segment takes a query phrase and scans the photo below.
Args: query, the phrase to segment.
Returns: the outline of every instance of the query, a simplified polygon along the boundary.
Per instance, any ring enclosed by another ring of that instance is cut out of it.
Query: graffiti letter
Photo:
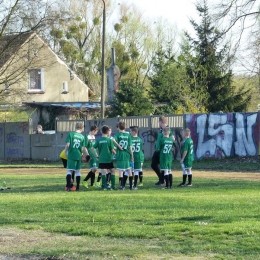
[[[205,142],[203,142],[206,128],[206,125],[207,115],[202,115],[197,117],[197,125],[198,143],[197,150],[196,152],[197,158],[200,158],[207,153],[209,153],[210,156],[214,156],[215,155],[216,145],[216,140],[212,139],[209,140]]]
[[[233,126],[229,124],[227,124],[227,114],[222,114],[224,115],[210,115],[209,117],[209,121],[208,134],[211,136],[215,136],[216,140],[216,145],[222,150],[223,150],[226,156],[230,156],[231,152],[233,137]],[[219,125],[216,129],[215,125]]]
[[[244,118],[243,114],[239,113],[236,113],[236,137],[237,141],[234,143],[235,147],[235,153],[240,156],[244,156],[249,155],[254,156],[252,155],[257,155],[257,151],[254,142],[253,137],[253,133],[252,128],[253,130],[253,125],[256,123],[257,113],[247,116],[247,120],[246,129],[245,128],[244,122]]]

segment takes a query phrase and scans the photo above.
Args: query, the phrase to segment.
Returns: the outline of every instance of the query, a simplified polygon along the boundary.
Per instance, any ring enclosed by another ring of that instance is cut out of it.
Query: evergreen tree
[[[250,100],[250,91],[241,88],[237,90],[232,81],[233,74],[230,68],[231,55],[229,53],[229,49],[227,44],[221,45],[221,34],[212,24],[207,3],[207,0],[201,0],[203,1],[195,6],[201,18],[200,24],[197,24],[194,20],[190,20],[195,30],[197,38],[193,40],[186,32],[186,36],[190,44],[192,50],[195,57],[193,67],[197,67],[196,81],[198,86],[208,93],[203,103],[209,112],[214,112],[223,111],[227,112],[236,111],[242,111],[246,110]],[[188,75],[192,78],[195,76],[190,74],[190,68],[186,67]]]
[[[154,114],[161,114],[184,113],[191,113],[206,112],[200,105],[196,98],[195,90],[193,94],[190,89],[191,79],[187,76],[185,67],[177,59],[176,61],[169,47],[168,50],[169,51],[159,50],[153,62],[153,73],[150,77],[151,85],[149,89],[149,97],[151,98],[152,102],[157,103],[156,108]]]
[[[153,112],[154,108],[150,101],[145,94],[145,89],[139,84],[135,84],[134,81],[121,80],[119,87],[119,91],[115,93],[115,96],[110,108],[107,112],[107,116],[111,117],[122,116],[140,116],[149,115]]]

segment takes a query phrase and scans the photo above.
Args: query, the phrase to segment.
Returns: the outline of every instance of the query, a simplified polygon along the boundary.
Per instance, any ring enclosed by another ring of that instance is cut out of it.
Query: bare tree
[[[249,28],[252,28],[256,24],[258,19],[260,16],[259,1],[255,0],[220,0],[220,2],[215,5],[214,8],[217,11],[215,17],[217,20],[221,21],[222,25],[223,23],[225,28],[223,32],[223,33],[227,33],[228,32],[235,26],[239,23],[240,28],[241,32]]]
[[[13,100],[15,103],[15,97],[20,96],[21,98],[22,93],[17,84],[24,77],[25,73],[37,57],[37,53],[42,46],[35,46],[35,32],[39,32],[52,18],[48,16],[48,11],[52,3],[51,1],[31,0],[12,0],[8,1],[0,0],[0,103],[6,103],[7,99],[5,93],[9,93],[9,100]],[[19,51],[22,46],[26,41],[30,47],[27,50]],[[14,89],[13,86],[17,86]]]

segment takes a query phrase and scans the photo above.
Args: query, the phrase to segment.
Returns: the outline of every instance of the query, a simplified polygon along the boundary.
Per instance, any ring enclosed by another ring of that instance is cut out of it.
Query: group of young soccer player
[[[66,139],[66,145],[60,156],[65,163],[67,158],[67,167],[64,163],[64,168],[67,168],[67,174],[66,178],[67,182],[65,190],[79,190],[81,164],[83,162],[89,161],[90,171],[84,179],[83,181],[85,188],[89,187],[88,182],[90,179],[90,187],[100,187],[104,190],[113,189],[113,190],[117,189],[116,186],[115,169],[112,161],[116,158],[117,163],[117,168],[119,172],[119,189],[124,190],[126,186],[127,179],[129,178],[129,189],[134,190],[138,189],[137,184],[139,179],[139,186],[143,186],[143,176],[142,167],[144,159],[142,139],[138,135],[138,127],[136,126],[130,127],[130,133],[126,131],[126,126],[124,121],[120,121],[117,125],[118,133],[113,137],[111,136],[112,130],[111,128],[105,125],[101,129],[102,136],[96,140],[95,136],[98,132],[98,129],[96,125],[91,126],[89,134],[85,137],[81,134],[83,130],[83,123],[76,123],[76,131],[69,133]],[[76,176],[76,188],[72,184],[74,180],[73,175],[74,173]],[[78,137],[79,132],[84,138],[84,141]],[[98,168],[100,171],[95,183],[96,175]],[[74,157],[77,153],[77,159]]]
[[[69,133],[66,139],[66,145],[60,156],[61,157],[65,168],[67,168],[66,183],[65,189],[69,191],[74,190],[78,191],[80,186],[82,162],[89,162],[90,171],[83,180],[83,184],[86,188],[93,187],[99,187],[103,190],[117,190],[114,163],[114,159],[116,159],[116,166],[119,173],[119,189],[124,190],[128,184],[130,190],[137,190],[139,186],[143,186],[143,172],[142,168],[144,160],[143,145],[143,141],[138,135],[138,126],[134,126],[130,127],[130,132],[126,132],[126,125],[124,121],[119,121],[116,126],[118,131],[113,137],[111,136],[112,130],[109,126],[104,125],[101,129],[102,136],[96,140],[95,136],[99,130],[96,125],[91,126],[89,134],[86,136],[83,135],[84,127],[83,123],[76,123],[76,131]],[[156,185],[160,184],[165,189],[172,189],[173,181],[171,169],[172,169],[174,137],[170,128],[165,124],[161,129],[157,139],[155,152],[158,156],[158,161],[160,169],[158,175],[159,181]],[[193,159],[193,143],[190,137],[190,130],[185,128],[183,142],[181,163],[183,170],[183,182],[178,186],[192,186],[192,175],[191,171]],[[98,176],[96,181],[96,172],[100,168]],[[73,184],[76,175],[76,188]],[[185,184],[188,175],[188,185]]]

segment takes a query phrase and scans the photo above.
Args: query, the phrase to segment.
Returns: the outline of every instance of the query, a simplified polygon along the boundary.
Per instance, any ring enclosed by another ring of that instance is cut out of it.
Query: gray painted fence
[[[100,128],[104,125],[112,126],[112,136],[117,132],[116,127],[116,123],[123,119],[126,123],[127,127],[134,126],[139,126],[139,135],[143,140],[145,157],[150,159],[154,151],[155,145],[158,132],[159,118],[158,116],[146,116],[144,117],[119,117],[106,119],[88,120],[84,121],[76,120],[57,120],[56,123],[54,134],[46,134],[42,135],[38,134],[33,134],[33,123],[30,119],[29,122],[9,123],[10,122],[0,123],[0,159],[44,159],[52,161],[58,160],[60,152],[64,149],[66,137],[69,132],[75,130],[75,126],[76,122],[84,122],[85,128],[84,135],[89,132],[91,125],[95,124]],[[184,121],[183,115],[168,116],[169,125],[175,132],[176,137],[183,127]],[[175,156],[179,157],[179,146],[177,141]],[[101,135],[100,133],[97,136],[98,139]]]

